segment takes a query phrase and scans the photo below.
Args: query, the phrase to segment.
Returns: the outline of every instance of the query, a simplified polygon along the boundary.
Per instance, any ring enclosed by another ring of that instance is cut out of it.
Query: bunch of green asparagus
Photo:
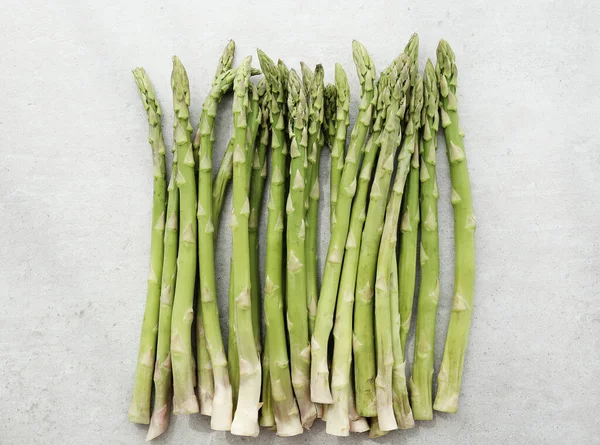
[[[205,98],[195,135],[190,118],[189,78],[181,61],[174,56],[171,81],[174,113],[173,159],[168,186],[161,119],[162,111],[151,83],[142,67],[133,72],[147,114],[154,169],[151,254],[148,290],[129,417],[131,422],[149,424],[148,441],[167,431],[171,413],[210,415],[212,429],[243,436],[257,436],[262,425],[282,436],[299,435],[319,418],[326,422],[326,433],[338,436],[367,431],[374,438],[393,430],[412,428],[417,420],[432,420],[433,410],[456,413],[474,296],[474,218],[462,130],[459,125],[455,55],[443,39],[438,46],[436,67],[428,60],[421,75],[418,64],[418,36],[414,34],[400,55],[378,75],[366,48],[355,40],[351,48],[361,89],[358,113],[348,141],[350,90],[343,66],[335,64],[334,84],[324,85],[324,67],[301,64],[300,73],[258,51],[260,69],[252,68],[250,56],[233,69],[234,42],[229,42],[220,58],[210,92]],[[439,124],[445,135],[454,209],[455,271],[453,303],[435,397],[433,393],[434,353],[437,307],[440,293],[436,157]],[[320,158],[325,146],[330,154],[330,239],[319,288],[317,246],[319,234]],[[229,272],[215,270],[216,235],[225,194],[230,182],[233,196],[230,218],[232,253]],[[214,124],[220,100],[232,91],[233,132],[216,174],[213,170]],[[216,282],[229,276],[227,347],[222,335]],[[415,293],[417,297],[414,357],[408,382],[405,356]],[[260,216],[267,180],[269,184],[265,241],[259,239]],[[266,242],[265,275],[260,276],[259,242]]]

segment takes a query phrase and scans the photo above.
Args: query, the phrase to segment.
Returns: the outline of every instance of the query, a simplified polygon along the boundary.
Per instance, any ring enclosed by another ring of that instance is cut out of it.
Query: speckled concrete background
[[[0,444],[142,444],[146,429],[126,422],[146,289],[152,181],[146,122],[130,70],[142,64],[153,80],[164,109],[167,141],[171,136],[170,56],[178,54],[190,72],[193,118],[196,123],[220,51],[230,37],[237,41],[237,61],[257,47],[295,67],[301,59],[312,65],[321,61],[331,82],[334,61],[341,62],[349,74],[353,91],[352,116],[356,114],[358,86],[349,49],[353,37],[364,43],[381,69],[401,50],[412,31],[421,34],[421,67],[443,35],[454,47],[459,63],[459,100],[478,221],[476,301],[459,414],[440,415],[410,431],[389,434],[378,443],[437,444],[599,444],[600,308],[597,301],[600,284],[600,158],[598,126],[600,63],[600,5],[596,2],[576,1],[426,2],[349,0],[338,6],[324,0],[249,2],[226,0],[212,2],[104,1],[4,1],[0,22],[0,92],[0,212],[3,228],[0,240]],[[255,441],[210,431],[206,417],[177,417],[158,444],[325,443],[371,443],[363,434],[340,440],[326,435],[319,421],[309,434],[283,440],[266,431]],[[447,162],[442,150],[439,155],[442,287],[436,354],[441,355],[452,294],[452,223]],[[230,248],[228,228],[224,224],[218,245],[219,292],[224,301]],[[228,98],[218,120],[217,156],[223,152],[231,122]],[[324,210],[321,221],[321,255],[327,248],[328,220]],[[322,190],[329,190],[325,174]],[[323,192],[323,210],[329,197]]]

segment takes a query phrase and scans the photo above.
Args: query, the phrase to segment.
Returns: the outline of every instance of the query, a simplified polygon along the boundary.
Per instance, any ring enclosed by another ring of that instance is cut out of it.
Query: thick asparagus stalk
[[[402,428],[411,428],[414,424],[406,387],[405,362],[397,331],[392,335],[392,320],[397,321],[397,313],[391,310],[389,281],[392,268],[397,269],[393,262],[393,255],[396,247],[397,231],[402,199],[413,153],[418,149],[418,132],[423,99],[423,90],[422,79],[418,77],[411,95],[408,118],[398,159],[396,175],[387,207],[384,225],[378,257],[375,304],[378,365],[377,385],[377,402],[379,425],[382,430],[394,429],[396,425]],[[393,407],[390,418],[389,403],[393,400]]]
[[[440,289],[439,278],[439,253],[437,201],[439,197],[436,176],[436,162],[437,134],[439,126],[438,108],[439,102],[439,93],[434,65],[428,59],[424,74],[424,103],[422,115],[423,130],[421,135],[420,152],[421,156],[420,177],[421,184],[420,193],[421,204],[420,209],[422,225],[420,255],[421,275],[417,309],[414,358],[410,385],[413,414],[416,420],[429,420],[433,419],[432,404],[432,378],[433,374],[436,316]]]
[[[312,334],[316,317],[318,293],[317,270],[317,242],[318,220],[318,209],[320,194],[319,175],[321,150],[324,143],[324,136],[322,130],[324,115],[324,85],[323,78],[324,74],[322,65],[317,65],[314,74],[310,88],[307,93],[309,98],[308,142],[307,153],[308,167],[306,172],[308,196],[308,208],[306,214],[306,260],[307,294],[309,330],[309,339]]]
[[[161,282],[163,263],[166,193],[165,148],[160,119],[161,111],[152,85],[143,68],[136,68],[133,73],[147,115],[149,126],[149,141],[152,149],[154,185],[152,213],[151,257],[146,304],[141,334],[134,386],[128,417],[131,422],[137,423],[148,424],[150,420],[150,409],[153,371],[155,362],[156,352],[157,332],[156,327],[159,321],[159,304],[161,289]]]
[[[401,54],[388,70],[383,73],[379,81],[379,90],[385,89],[387,84],[391,81],[390,90],[393,96],[389,111],[383,93],[378,100],[378,116],[373,127],[374,135],[381,133],[384,139],[380,143],[385,143],[386,151],[379,159],[374,181],[374,186],[369,198],[369,205],[364,226],[356,278],[353,341],[354,356],[355,392],[357,411],[361,416],[372,417],[377,414],[376,392],[375,385],[376,371],[373,312],[373,300],[377,258],[381,236],[381,228],[384,222],[385,208],[389,191],[393,167],[393,159],[398,139],[401,134],[401,124],[407,105],[407,94],[409,87],[409,61],[405,54]]]
[[[357,191],[352,206],[349,231],[346,243],[344,259],[338,294],[334,332],[334,348],[332,368],[332,380],[331,384],[333,403],[329,408],[328,414],[327,433],[339,436],[348,436],[350,429],[349,404],[351,382],[350,377],[350,371],[352,352],[352,333],[354,298],[358,261],[366,212],[368,194],[374,165],[381,146],[380,141],[381,120],[385,112],[382,108],[382,113],[378,113],[372,134],[367,143],[358,181]],[[391,96],[389,88],[386,86],[379,90],[378,102],[382,103],[386,109],[389,105]],[[390,158],[389,169],[393,168],[393,148],[389,142],[381,153],[380,160]],[[378,184],[374,182],[373,192],[379,188]]]
[[[214,248],[214,240],[215,224],[213,220],[212,180],[214,125],[218,104],[225,93],[231,89],[235,73],[229,70],[233,59],[234,42],[230,41],[220,59],[217,72],[211,90],[204,103],[194,144],[199,149],[198,220],[198,252],[200,275],[200,299],[202,319],[198,321],[198,326],[203,327],[206,340],[206,345],[212,366],[214,383],[214,394],[212,405],[211,429],[227,431],[231,428],[232,412],[232,396],[227,363],[220,326],[215,277]],[[201,372],[199,378],[199,388],[203,387]],[[201,403],[202,409],[202,389],[200,389]],[[202,368],[202,362],[197,367]]]
[[[459,125],[458,108],[456,95],[457,81],[457,71],[454,54],[448,43],[442,39],[437,50],[437,75],[439,84],[441,125],[444,129],[447,153],[450,164],[452,191],[451,201],[454,207],[455,231],[455,278],[453,303],[441,367],[438,376],[438,386],[434,406],[434,410],[453,413],[457,411],[464,359],[467,345],[474,298],[475,262],[474,234],[476,224],[472,204],[471,190],[463,140],[464,135]]]
[[[180,210],[179,214],[180,228],[177,276],[172,315],[171,336],[171,348],[174,394],[173,405],[175,414],[186,414],[198,412],[199,408],[194,389],[195,371],[191,340],[191,326],[194,316],[193,306],[197,259],[196,183],[192,142],[191,137],[192,127],[189,120],[189,83],[186,71],[178,58],[174,57],[171,81],[173,92],[173,101],[175,114],[174,131],[174,142],[177,146],[178,168],[176,183],[179,188],[180,200]]]
[[[251,295],[250,260],[248,230],[248,222],[250,211],[248,192],[248,177],[249,169],[247,163],[250,159],[247,130],[248,126],[246,114],[249,100],[248,91],[251,58],[249,55],[240,66],[234,82],[234,99],[233,108],[235,136],[235,145],[233,159],[233,210],[231,218],[233,253],[233,295],[235,296],[234,317],[236,340],[239,358],[240,387],[237,404],[231,428],[232,435],[257,436],[259,431],[258,421],[261,381],[261,365],[254,338],[251,305]]]
[[[316,409],[310,398],[309,382],[310,362],[310,350],[308,328],[306,261],[305,241],[306,235],[305,212],[305,203],[306,173],[305,168],[308,137],[308,107],[305,92],[300,78],[295,71],[291,69],[288,81],[288,107],[290,115],[288,125],[290,141],[290,175],[289,192],[286,205],[287,221],[286,239],[287,249],[287,317],[290,348],[292,383],[300,411],[303,426],[309,428],[316,417]]]
[[[412,161],[412,168],[409,172],[404,199],[402,204],[400,230],[399,278],[400,282],[399,289],[399,304],[401,324],[400,333],[402,350],[405,351],[406,338],[410,328],[415,287],[418,232],[419,219],[419,156],[417,150]],[[418,56],[419,40],[417,34],[413,34],[405,48],[405,52],[408,56],[410,61],[411,86],[415,87],[418,74]]]
[[[335,138],[334,143],[331,148],[331,167],[330,190],[330,201],[331,205],[330,212],[330,230],[333,231],[336,221],[335,210],[339,192],[339,186],[341,179],[344,166],[346,140],[349,123],[350,89],[345,71],[341,65],[336,63],[335,70],[336,104],[335,129]]]
[[[352,132],[351,139],[342,175],[336,208],[336,223],[331,236],[325,266],[317,311],[317,317],[311,343],[312,362],[311,367],[311,399],[315,402],[329,404],[333,402],[329,385],[329,367],[327,357],[329,339],[333,324],[333,315],[336,303],[337,291],[340,278],[345,243],[348,234],[351,205],[355,194],[357,183],[357,174],[363,152],[363,147],[373,114],[373,100],[376,95],[376,88],[374,83],[375,73],[375,67],[365,47],[355,40],[353,46],[353,55],[362,89],[362,96],[357,120]]]
[[[269,367],[277,434],[281,436],[291,436],[303,433],[292,389],[283,312],[283,288],[284,284],[283,273],[284,256],[283,251],[285,207],[284,175],[286,160],[284,149],[286,144],[285,129],[286,79],[283,73],[264,52],[258,50],[259,61],[267,82],[267,95],[270,107],[269,114],[272,134],[271,141],[272,152],[271,157],[270,192],[268,206],[266,262],[266,272],[264,294],[265,324],[269,355]]]

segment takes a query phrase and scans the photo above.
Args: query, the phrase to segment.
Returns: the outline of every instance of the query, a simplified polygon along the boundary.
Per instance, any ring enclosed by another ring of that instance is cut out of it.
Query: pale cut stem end
[[[363,417],[360,417],[359,419],[351,421],[350,424],[350,432],[355,433],[360,433],[365,432],[370,430],[369,425],[367,419]]]
[[[312,379],[310,391],[310,398],[314,403],[327,404],[332,404],[333,400],[329,386],[329,380],[328,373],[317,374],[317,378]]]
[[[276,435],[283,437],[290,437],[299,435],[303,433],[303,428],[301,424],[297,415],[293,416],[287,416],[284,418],[282,418],[275,413],[276,423]]]
[[[316,405],[310,400],[308,388],[306,388],[306,393],[301,397],[297,397],[298,409],[299,407],[301,421],[304,428],[309,429],[313,425],[314,421],[317,417]]]
[[[150,420],[149,412],[145,412],[143,413],[138,409],[137,404],[134,399],[133,401],[132,399],[128,413],[128,419],[131,423],[142,424],[149,424]]]
[[[200,387],[198,387],[198,391],[199,409],[200,414],[208,416],[212,416],[213,412],[213,395],[207,391]]]
[[[392,400],[392,396],[389,394],[391,391],[379,387],[376,389],[377,393],[377,415],[379,428],[383,431],[390,431],[398,428],[393,408]]]
[[[334,390],[336,396],[333,404],[328,406],[326,429],[326,433],[334,436],[343,437],[349,436],[350,430],[350,422],[348,410],[347,391],[346,394],[339,394]]]
[[[217,384],[215,381],[215,394],[212,403],[212,407],[211,428],[216,431],[231,431],[232,417],[233,408],[231,387],[229,385]]]
[[[458,410],[458,401],[459,395],[457,391],[450,388],[450,386],[445,382],[438,381],[438,388],[435,399],[433,407],[436,411],[450,413],[456,413]]]
[[[154,411],[151,418],[149,428],[147,434],[146,441],[149,441],[163,434],[167,429],[169,425],[169,408],[168,404],[164,404],[160,409]]]
[[[239,397],[238,396],[237,406],[231,427],[231,433],[238,436],[257,437],[259,433],[258,412],[260,407],[258,401],[260,400],[261,386],[261,368],[259,364],[253,375],[240,382]]]

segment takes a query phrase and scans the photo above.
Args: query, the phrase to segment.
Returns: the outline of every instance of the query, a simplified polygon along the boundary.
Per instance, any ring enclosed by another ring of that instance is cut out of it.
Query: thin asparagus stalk
[[[406,383],[404,357],[399,342],[399,337],[392,335],[392,317],[394,317],[390,300],[390,289],[389,282],[391,269],[397,269],[393,262],[393,255],[396,247],[398,223],[404,189],[413,153],[418,147],[418,133],[423,97],[422,79],[418,78],[411,94],[408,118],[398,159],[396,175],[386,210],[385,219],[377,263],[376,293],[375,300],[377,351],[378,363],[376,383],[377,401],[377,412],[380,429],[387,430],[412,427],[414,422],[410,408]]]
[[[261,365],[254,338],[251,305],[251,295],[250,260],[248,230],[248,220],[250,212],[248,193],[248,164],[251,156],[248,150],[249,143],[247,131],[248,125],[246,114],[249,100],[248,93],[251,57],[249,55],[240,66],[234,82],[234,99],[233,108],[235,135],[235,146],[233,158],[233,212],[231,218],[233,253],[233,294],[235,298],[235,331],[239,360],[240,386],[237,404],[231,428],[231,434],[256,437],[259,432],[258,417],[261,383]]]
[[[258,232],[258,226],[265,182],[267,175],[267,169],[266,156],[269,143],[269,121],[268,98],[266,92],[266,80],[262,79],[258,85],[261,119],[252,166],[250,197],[250,205],[249,228],[252,295],[252,310],[258,312],[258,323],[260,328],[261,288],[259,269]],[[262,393],[261,398],[262,404],[260,416],[260,425],[267,427],[275,426],[270,382],[269,361],[266,337],[265,344],[262,350]]]
[[[324,119],[323,126],[325,142],[330,151],[331,160],[330,161],[330,224],[334,215],[335,205],[331,200],[333,194],[334,186],[333,177],[336,170],[336,165],[334,164],[333,151],[335,145],[336,129],[336,111],[337,92],[334,84],[327,84],[324,93]],[[337,184],[335,184],[336,193],[337,195]]]
[[[311,398],[313,402],[331,404],[333,401],[329,385],[329,367],[327,357],[329,339],[333,324],[333,318],[342,263],[350,220],[351,205],[356,191],[358,167],[362,157],[364,144],[373,114],[373,100],[376,95],[376,88],[374,83],[375,73],[375,67],[365,47],[355,40],[353,46],[353,55],[361,85],[362,95],[357,120],[352,132],[351,139],[342,175],[336,208],[336,224],[331,236],[325,266],[317,311],[317,318],[311,344],[312,361],[311,366]]]
[[[239,361],[236,337],[237,339],[235,316],[234,279],[234,272],[233,259],[230,262],[230,270],[228,292],[228,325],[229,329],[228,342],[228,367],[230,379],[230,383],[232,390],[232,400],[234,412],[237,406],[238,394],[239,394],[240,376]]]
[[[286,143],[285,131],[286,75],[263,51],[258,50],[259,61],[267,82],[267,97],[269,101],[269,115],[272,133],[271,142],[271,160],[270,193],[268,207],[266,259],[266,272],[264,294],[265,324],[269,358],[269,367],[277,434],[281,436],[294,436],[302,433],[302,427],[292,388],[290,372],[283,312],[283,288],[284,284],[283,273],[284,256],[283,251],[285,207],[284,173],[286,165],[284,150]]]
[[[413,157],[412,168],[407,179],[406,190],[401,211],[399,269],[399,304],[401,325],[400,329],[401,345],[403,352],[405,351],[406,338],[410,329],[416,278],[417,249],[419,216],[419,161],[418,150]],[[405,52],[410,59],[411,87],[415,87],[418,75],[418,56],[419,40],[417,34],[413,34],[405,48]]]
[[[365,219],[368,193],[374,165],[381,147],[379,135],[381,127],[379,123],[382,116],[378,113],[376,120],[378,124],[367,143],[358,181],[357,190],[352,207],[349,231],[345,247],[345,253],[337,300],[336,315],[333,333],[334,339],[334,348],[332,368],[332,380],[331,385],[333,402],[328,411],[327,433],[338,436],[348,436],[350,431],[349,399],[351,382],[350,377],[350,371],[352,356],[352,333],[354,298],[358,260],[362,238],[362,232]],[[390,102],[390,91],[386,86],[383,90],[379,90],[379,98],[386,97],[381,101],[387,107]],[[387,153],[383,151],[379,159],[391,158],[393,168],[393,153]],[[386,150],[392,150],[391,144],[386,144]],[[374,183],[374,191],[378,186]]]
[[[191,341],[191,326],[194,316],[193,306],[197,259],[196,247],[197,243],[196,196],[196,183],[193,152],[191,137],[192,127],[189,120],[189,107],[190,101],[188,76],[178,57],[173,57],[173,71],[171,79],[175,115],[174,130],[174,142],[177,146],[178,168],[176,183],[179,188],[180,200],[180,210],[179,214],[180,228],[176,285],[173,306],[171,332],[171,348],[174,394],[173,405],[175,414],[191,414],[199,411],[198,401],[194,392],[194,360]]]
[[[201,304],[197,302],[196,327],[196,354],[197,364],[196,368],[197,374],[197,394],[200,412],[202,415],[213,416],[213,402],[215,390],[215,384],[213,372],[213,367],[208,347],[205,327],[204,326],[204,315],[202,312]]]
[[[428,60],[425,68],[424,79],[424,103],[422,115],[423,128],[420,147],[421,160],[420,175],[421,186],[420,191],[421,204],[420,209],[422,223],[420,255],[421,276],[417,308],[414,359],[410,386],[413,415],[416,420],[429,420],[433,419],[432,402],[432,381],[434,361],[434,353],[436,318],[440,288],[439,279],[439,252],[437,200],[439,196],[436,177],[436,164],[437,134],[439,127],[439,93],[434,65]]]
[[[290,115],[288,125],[290,141],[290,175],[289,192],[286,205],[287,221],[286,239],[287,249],[287,318],[290,348],[292,383],[300,412],[303,427],[309,428],[316,417],[316,409],[310,398],[309,380],[310,364],[310,350],[308,328],[306,261],[306,252],[305,248],[306,228],[305,220],[306,156],[308,137],[308,105],[302,82],[295,71],[291,69],[288,81],[288,107]]]
[[[354,382],[352,368],[350,365],[350,382],[349,386],[348,411],[350,423],[350,432],[359,433],[364,432],[369,430],[369,424],[366,418],[359,415],[356,409],[355,399],[354,397],[353,380]]]
[[[447,42],[442,39],[437,50],[437,72],[440,94],[440,107],[441,123],[444,130],[447,153],[450,164],[452,191],[451,199],[454,209],[455,229],[455,278],[453,303],[441,367],[438,376],[438,386],[433,409],[439,411],[453,413],[458,410],[458,401],[461,384],[463,367],[472,313],[474,294],[475,268],[474,235],[476,223],[473,211],[471,191],[463,139],[464,135],[459,125],[458,106],[456,95],[457,81],[457,71],[454,53]]]
[[[232,412],[232,396],[227,363],[220,326],[215,276],[214,249],[214,236],[215,228],[213,219],[212,182],[214,127],[218,104],[225,93],[232,88],[235,72],[230,70],[235,46],[234,42],[230,41],[221,56],[211,90],[204,103],[194,144],[199,150],[198,209],[197,213],[198,223],[198,252],[200,275],[200,300],[202,319],[197,322],[204,332],[207,349],[212,366],[214,386],[214,396],[212,402],[211,428],[215,430],[227,431],[231,428]],[[202,397],[203,389],[202,373],[200,371],[199,380],[201,408],[203,408]],[[198,369],[202,368],[203,363],[199,362]]]
[[[308,144],[307,151],[308,167],[306,171],[308,196],[308,207],[306,217],[306,261],[307,295],[309,330],[309,339],[312,334],[316,317],[318,292],[317,271],[317,242],[318,220],[318,205],[320,194],[319,175],[321,150],[325,141],[322,131],[324,115],[324,85],[323,78],[324,74],[322,65],[317,65],[314,74],[310,88],[307,93],[309,97]]]
[[[335,141],[331,148],[331,167],[330,190],[330,201],[331,205],[330,212],[330,230],[334,231],[336,220],[335,210],[338,198],[340,183],[344,166],[346,140],[349,123],[350,89],[345,71],[341,65],[336,63],[335,70],[336,104],[335,131]]]
[[[373,299],[376,274],[377,258],[381,236],[381,228],[384,222],[385,208],[390,187],[394,155],[398,140],[401,136],[401,123],[407,107],[407,94],[409,87],[409,63],[405,54],[401,54],[387,71],[383,73],[379,81],[379,89],[385,89],[389,81],[393,97],[389,111],[385,103],[385,95],[381,94],[378,103],[378,118],[374,124],[373,130],[376,136],[380,131],[385,142],[385,153],[379,158],[363,231],[356,278],[354,318],[353,343],[356,405],[359,414],[366,417],[374,417],[377,413],[376,390],[375,385],[376,371],[374,321],[374,304]]]
[[[134,387],[128,417],[131,422],[137,423],[148,424],[150,420],[150,409],[153,373],[156,354],[157,332],[156,328],[159,321],[159,303],[161,291],[161,281],[163,264],[166,194],[166,183],[165,148],[160,119],[161,111],[152,85],[143,68],[136,68],[133,73],[147,115],[149,126],[149,141],[152,151],[154,184],[152,212],[151,257],[146,304],[140,340]]]
[[[234,141],[234,137],[232,136],[229,141],[213,182],[213,219],[215,226],[214,236],[216,237],[217,232],[216,228],[219,224],[225,193],[228,185],[232,177]]]
[[[152,414],[146,440],[152,440],[165,432],[169,425],[172,390],[172,380],[170,346],[171,317],[177,265],[179,192],[175,184],[175,179],[177,172],[177,152],[173,146],[173,159],[168,189],[168,194],[164,243],[164,253],[158,329],[157,352],[154,379],[155,396]]]

